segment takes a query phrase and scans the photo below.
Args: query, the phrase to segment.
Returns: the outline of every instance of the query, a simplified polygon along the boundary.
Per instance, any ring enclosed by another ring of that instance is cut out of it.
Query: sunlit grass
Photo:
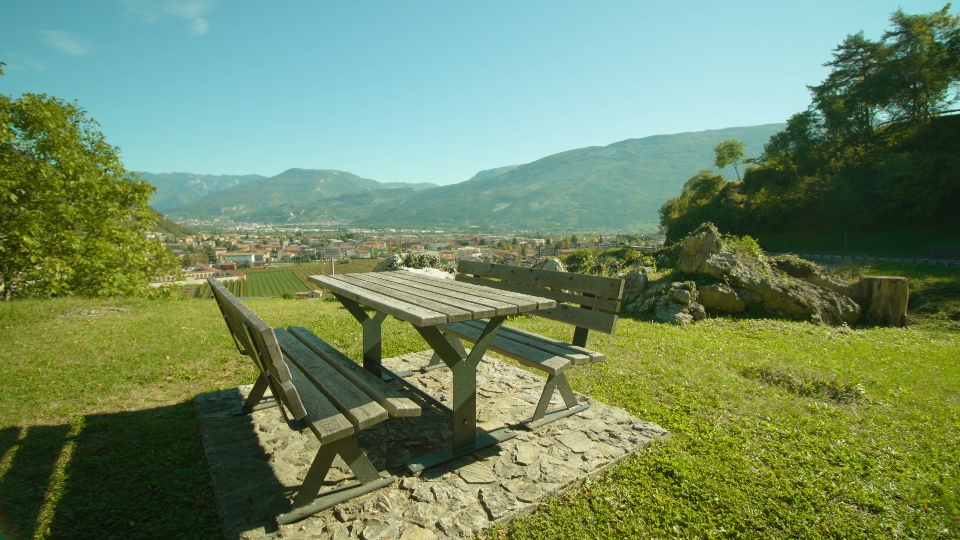
[[[671,430],[671,437],[630,458],[596,480],[489,535],[522,538],[737,537],[817,538],[954,537],[960,533],[960,366],[960,334],[949,316],[912,314],[910,329],[828,328],[771,319],[709,319],[686,328],[621,317],[615,337],[591,332],[589,346],[607,353],[609,361],[570,370],[573,388]],[[238,354],[212,301],[61,300],[0,303],[0,472],[0,504],[25,538],[213,538],[219,536],[219,523],[192,403],[194,394],[253,382],[253,364]],[[305,326],[358,359],[361,352],[361,327],[335,300],[248,300],[248,305],[271,324]],[[391,356],[426,348],[410,325],[388,318],[384,327],[384,355]],[[508,324],[560,338],[570,338],[570,327],[543,319],[512,317]],[[926,273],[909,277],[920,299],[933,285],[956,292],[956,278]],[[945,296],[927,297],[927,308],[943,310]]]

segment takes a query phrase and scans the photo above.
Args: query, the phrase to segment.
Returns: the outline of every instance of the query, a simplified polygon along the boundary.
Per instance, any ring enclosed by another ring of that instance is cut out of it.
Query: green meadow
[[[671,435],[525,517],[487,532],[488,538],[956,538],[960,532],[960,271],[933,268],[888,266],[840,269],[846,274],[877,273],[908,275],[912,290],[909,329],[855,327],[827,328],[750,313],[737,318],[712,318],[683,328],[622,316],[615,336],[592,333],[589,346],[608,353],[608,362],[570,370],[573,389],[667,428]],[[21,538],[219,538],[216,507],[191,400],[196,394],[254,382],[253,363],[239,355],[212,300],[64,299],[0,303],[0,505]],[[304,325],[357,359],[360,355],[361,328],[335,300],[248,300],[247,304],[272,325]],[[384,327],[384,354],[390,356],[426,348],[409,324],[388,319]],[[569,327],[547,320],[515,316],[509,324],[558,338],[569,338]]]

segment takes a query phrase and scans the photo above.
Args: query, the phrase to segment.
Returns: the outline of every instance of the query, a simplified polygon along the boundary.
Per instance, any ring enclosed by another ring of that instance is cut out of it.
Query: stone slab
[[[394,418],[358,433],[357,442],[378,469],[388,471],[399,480],[392,485],[341,504],[296,523],[278,527],[273,517],[287,510],[320,445],[310,432],[302,434],[289,430],[276,407],[240,417],[229,415],[249,393],[250,386],[197,395],[194,401],[201,426],[201,436],[215,491],[225,539],[305,538],[316,539],[436,539],[472,537],[495,523],[504,523],[537,507],[544,499],[558,495],[667,433],[659,426],[578,394],[579,402],[591,405],[587,410],[528,432],[517,425],[530,417],[546,380],[502,361],[485,357],[478,367],[478,421],[483,429],[517,428],[518,437],[412,476],[403,464],[407,460],[447,446],[452,436],[449,417],[425,404],[422,416],[415,418]],[[438,399],[449,404],[452,381],[450,370],[438,369],[407,378]],[[395,371],[415,370],[429,362],[430,350],[384,360],[384,364]],[[322,491],[332,490],[355,482],[347,467],[338,457]],[[563,405],[557,391],[550,409]]]

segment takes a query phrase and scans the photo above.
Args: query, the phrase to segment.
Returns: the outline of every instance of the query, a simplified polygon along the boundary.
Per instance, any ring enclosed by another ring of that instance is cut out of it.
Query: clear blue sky
[[[822,81],[831,50],[848,34],[860,31],[878,39],[898,5],[910,14],[942,9],[943,1],[902,0],[615,2],[506,1],[458,2],[255,2],[243,0],[0,0],[0,61],[7,62],[0,92],[15,97],[27,92],[49,94],[81,104],[100,124],[109,143],[120,147],[126,168],[137,171],[275,175],[291,167],[338,169],[382,181],[460,182],[482,169],[527,162],[565,150],[651,135],[781,122],[810,103],[805,85]]]

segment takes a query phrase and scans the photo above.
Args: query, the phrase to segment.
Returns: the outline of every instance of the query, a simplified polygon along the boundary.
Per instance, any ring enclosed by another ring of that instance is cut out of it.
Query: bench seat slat
[[[388,419],[387,411],[343,376],[336,370],[283,328],[276,328],[274,332],[283,352],[303,373],[356,427],[358,431]]]
[[[620,310],[620,302],[602,297],[592,297],[551,290],[547,288],[505,281],[498,281],[470,276],[465,274],[457,274],[456,281],[494,288],[502,290],[550,298],[559,302],[574,303],[615,312]]]
[[[297,387],[300,398],[306,409],[306,416],[302,419],[314,433],[323,445],[353,435],[356,431],[355,426],[298,370],[288,364],[292,377],[293,384]]]
[[[497,336],[488,349],[518,361],[523,364],[542,370],[554,376],[570,367],[571,363],[568,359],[507,339]],[[462,323],[452,323],[441,326],[443,330],[458,337],[475,343],[481,335],[481,330],[473,326]]]
[[[607,358],[604,354],[568,344],[568,343],[503,325],[499,331],[498,336],[566,358],[574,365],[580,365],[603,361]],[[482,329],[487,322],[481,319],[464,323]]]
[[[394,417],[413,417],[421,415],[421,407],[412,400],[402,394],[398,388],[387,383],[362,367],[335,348],[305,328],[294,326],[289,326],[288,331],[306,346],[337,370],[345,377],[369,395]]]

